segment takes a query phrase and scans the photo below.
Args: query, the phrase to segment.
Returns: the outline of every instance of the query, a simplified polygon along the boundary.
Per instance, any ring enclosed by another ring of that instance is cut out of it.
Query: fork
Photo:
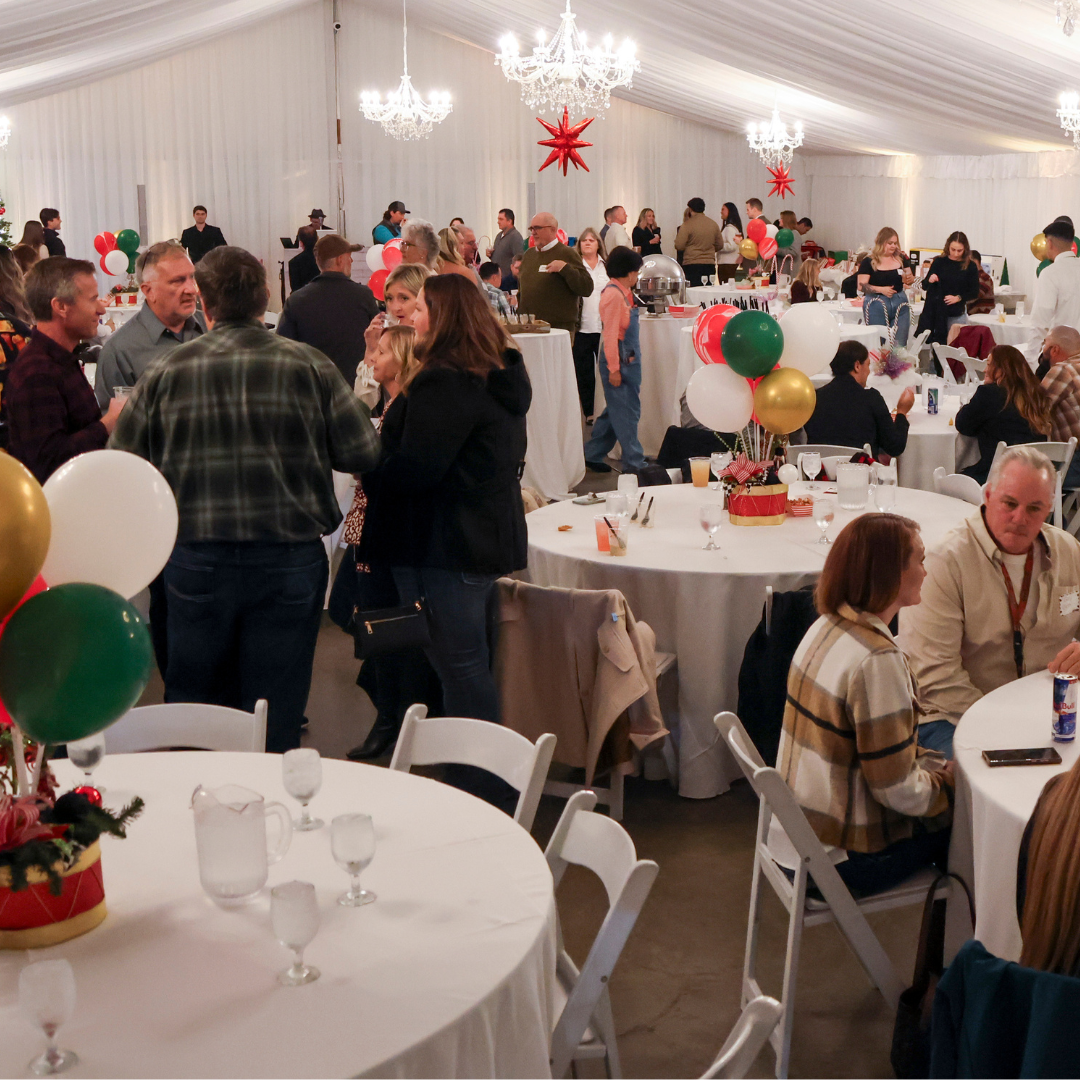
[[[645,527],[647,525],[655,497],[651,497],[644,516],[641,522],[641,527]]]
[[[642,503],[644,498],[645,492],[640,492],[639,501],[631,518],[631,523],[637,520],[638,518]]]

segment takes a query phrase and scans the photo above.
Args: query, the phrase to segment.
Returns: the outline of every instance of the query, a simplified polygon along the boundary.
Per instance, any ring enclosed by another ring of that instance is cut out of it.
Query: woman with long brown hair
[[[1047,440],[1051,430],[1050,403],[1047,394],[1018,349],[1007,345],[998,345],[992,350],[988,359],[983,381],[970,401],[958,411],[955,422],[958,434],[979,439],[980,460],[962,471],[982,484],[986,482],[998,443],[1002,441],[1009,445]]]
[[[359,558],[391,566],[401,604],[425,599],[431,640],[426,652],[442,684],[445,714],[499,722],[499,698],[489,664],[487,620],[497,578],[527,566],[527,540],[519,477],[526,446],[526,415],[532,396],[525,365],[479,289],[459,275],[438,275],[425,281],[412,321],[417,334],[416,364],[404,379],[402,392],[386,410],[382,427],[383,459],[375,472],[362,478],[369,502]],[[514,805],[506,785],[489,784],[457,769],[454,782],[501,805]]]
[[[978,265],[971,259],[971,248],[966,234],[955,230],[947,239],[943,248],[943,254],[934,258],[922,283],[926,290],[928,307],[940,306],[946,333],[953,324],[968,322],[967,303],[979,298],[979,282]],[[924,313],[920,320],[920,327],[929,321],[924,306]],[[938,336],[932,335],[930,340],[939,340],[940,331],[938,327]]]
[[[791,304],[817,301],[817,292],[820,287],[820,272],[821,260],[813,259],[808,259],[801,266],[796,277],[791,286],[790,300]]]
[[[924,549],[917,522],[895,514],[866,514],[845,525],[830,549],[814,595],[820,617],[804,636],[792,660],[777,766],[826,849],[842,849],[848,857],[837,862],[837,872],[856,895],[868,895],[891,888],[928,863],[944,866],[947,855],[952,763],[931,772],[917,758],[917,716],[908,664],[888,627],[901,608],[919,603],[926,572],[923,566]]]
[[[26,302],[22,281],[22,272],[11,250],[4,246],[0,246],[0,449],[6,449],[8,442],[4,388],[5,382],[18,355],[28,342],[32,333],[31,318]]]
[[[915,282],[910,261],[901,249],[897,232],[889,227],[883,227],[878,233],[870,256],[864,259],[858,269],[857,284],[864,297],[863,308],[864,322],[868,325],[882,325],[890,327],[894,333],[894,343],[900,347],[906,346],[910,327],[910,307],[904,290]]]

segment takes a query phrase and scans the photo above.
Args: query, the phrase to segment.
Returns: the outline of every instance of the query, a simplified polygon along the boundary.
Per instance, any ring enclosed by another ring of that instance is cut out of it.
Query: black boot
[[[349,760],[356,761],[370,760],[382,757],[390,751],[396,743],[400,726],[393,718],[386,718],[380,714],[363,744],[354,748],[347,752],[346,756]]]

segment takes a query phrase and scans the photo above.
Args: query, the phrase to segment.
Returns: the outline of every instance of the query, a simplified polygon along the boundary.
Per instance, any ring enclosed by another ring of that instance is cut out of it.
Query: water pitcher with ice
[[[870,467],[866,464],[848,463],[837,464],[837,488],[839,505],[845,509],[863,509],[867,505],[869,490]]]
[[[266,883],[269,864],[282,858],[288,849],[292,836],[291,817],[287,808],[279,802],[267,803],[260,794],[237,785],[227,785],[210,790],[199,785],[192,796],[200,877],[203,888],[214,901],[224,906],[241,904],[254,897]],[[274,848],[268,848],[266,821],[267,814],[279,818],[279,834]]]

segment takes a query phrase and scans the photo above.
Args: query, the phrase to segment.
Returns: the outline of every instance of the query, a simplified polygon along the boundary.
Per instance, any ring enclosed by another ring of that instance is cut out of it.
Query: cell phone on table
[[[993,750],[984,750],[982,755],[987,764],[991,767],[1027,765],[1054,765],[1061,764],[1062,760],[1057,750],[1052,747],[1042,747],[1038,748]]]

